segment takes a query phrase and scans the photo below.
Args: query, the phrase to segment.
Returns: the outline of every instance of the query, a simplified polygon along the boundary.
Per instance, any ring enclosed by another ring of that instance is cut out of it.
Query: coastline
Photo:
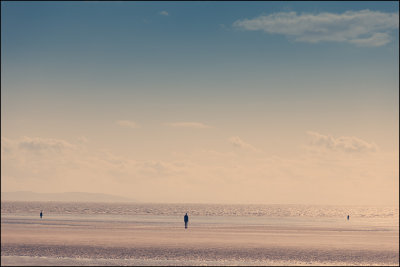
[[[84,264],[105,265],[182,265],[186,263],[190,265],[383,265],[399,265],[399,231],[363,229],[302,226],[285,225],[277,226],[233,225],[229,226],[215,225],[211,226],[190,224],[188,229],[184,230],[183,223],[169,226],[157,224],[107,221],[92,221],[73,219],[67,221],[46,219],[42,220],[25,218],[9,219],[2,216],[1,231],[1,247],[2,265],[23,265],[27,261],[31,265],[63,265]]]

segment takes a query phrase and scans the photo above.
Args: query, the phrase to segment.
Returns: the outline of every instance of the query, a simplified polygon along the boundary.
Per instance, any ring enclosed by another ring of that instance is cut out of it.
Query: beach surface
[[[219,223],[203,223],[207,220],[212,221],[212,218],[190,218],[188,230],[184,228],[183,218],[156,216],[137,216],[136,220],[124,220],[108,216],[52,216],[41,219],[37,216],[22,216],[2,214],[1,221],[1,265],[399,265],[399,229],[384,227],[371,227],[367,225],[345,220],[341,224],[329,223],[318,223],[310,219],[293,222],[289,222],[281,218],[269,223],[261,223],[243,224],[232,219],[233,223],[229,223],[229,218]]]

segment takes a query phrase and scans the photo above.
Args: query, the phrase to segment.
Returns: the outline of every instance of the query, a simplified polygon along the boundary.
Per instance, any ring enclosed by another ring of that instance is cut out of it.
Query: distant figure
[[[186,213],[184,217],[185,229],[187,228],[188,221],[189,221],[187,213]]]
[[[42,211],[41,210],[40,215],[41,220],[43,215]]]
[[[349,215],[347,215],[347,220],[349,220]]]

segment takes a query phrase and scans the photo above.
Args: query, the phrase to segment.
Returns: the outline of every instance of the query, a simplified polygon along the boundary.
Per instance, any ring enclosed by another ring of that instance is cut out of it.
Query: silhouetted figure
[[[188,221],[189,221],[187,213],[186,213],[184,217],[185,229],[187,228]]]
[[[349,215],[347,215],[347,220],[349,220]]]
[[[40,215],[41,220],[43,215],[42,211],[41,210]]]

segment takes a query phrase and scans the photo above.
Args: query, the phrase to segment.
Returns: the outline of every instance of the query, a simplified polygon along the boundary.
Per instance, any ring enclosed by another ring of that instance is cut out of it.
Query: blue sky
[[[228,152],[232,144],[229,140],[244,140],[242,146],[266,152],[268,156],[279,155],[284,157],[301,152],[307,132],[311,131],[335,138],[351,137],[377,144],[381,152],[398,154],[392,147],[398,147],[398,21],[398,1],[384,2],[33,2],[2,2],[2,137],[16,141],[23,137],[61,140],[71,143],[84,136],[88,150],[105,150],[123,157],[145,160],[167,160],[175,153],[188,153],[192,156],[202,149]],[[10,182],[13,188],[23,188],[22,184]],[[11,178],[19,175],[7,173]]]
[[[379,106],[380,112],[393,112],[393,85],[398,83],[398,46],[398,34],[393,32],[392,41],[384,46],[374,47],[358,47],[347,43],[325,42],[314,44],[294,41],[284,35],[242,30],[234,27],[233,23],[238,20],[276,12],[322,12],[341,13],[349,10],[356,11],[367,9],[384,12],[398,12],[398,4],[394,2],[305,3],[261,2],[205,3],[201,2],[183,3],[152,3],[124,2],[120,3],[50,2],[7,2],[3,4],[2,58],[3,72],[3,92],[10,102],[8,114],[29,109],[43,109],[43,113],[51,112],[49,106],[40,104],[42,98],[54,99],[54,105],[74,105],[76,109],[85,109],[92,104],[93,108],[114,109],[112,102],[129,109],[132,105],[146,109],[150,103],[196,106],[203,103],[215,112],[236,109],[242,105],[258,106],[271,106],[284,102],[277,108],[281,112],[291,112],[291,107],[307,111],[307,107],[324,102],[322,106],[334,108],[339,105],[346,110],[365,112],[371,104]],[[160,15],[162,11],[168,12],[168,16]]]

